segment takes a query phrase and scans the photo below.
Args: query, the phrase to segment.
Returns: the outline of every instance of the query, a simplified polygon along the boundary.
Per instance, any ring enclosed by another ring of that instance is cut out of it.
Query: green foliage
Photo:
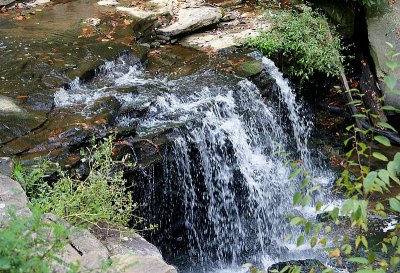
[[[99,222],[107,222],[118,225],[126,226],[131,218],[134,209],[136,205],[133,202],[131,193],[127,189],[127,183],[123,176],[120,164],[129,164],[125,162],[117,162],[112,159],[112,138],[109,138],[100,144],[95,144],[85,152],[82,152],[83,162],[88,165],[89,171],[88,175],[83,179],[76,175],[70,175],[59,169],[59,179],[51,185],[44,180],[46,166],[44,165],[29,172],[23,171],[19,167],[14,171],[16,179],[23,184],[28,193],[31,203],[40,207],[42,211],[52,213],[66,220],[73,225],[93,225]]]
[[[301,13],[293,11],[283,11],[275,16],[271,16],[273,29],[261,32],[260,36],[253,38],[247,40],[246,44],[261,51],[265,56],[271,56],[277,53],[282,53],[288,60],[291,65],[288,71],[293,75],[299,77],[303,80],[317,72],[325,73],[328,76],[338,75],[341,69],[343,58],[340,52],[341,48],[340,40],[336,34],[333,35],[326,20],[323,16],[316,12],[306,10]]]
[[[67,242],[67,237],[69,233],[63,225],[52,223],[44,223],[41,221],[42,215],[38,209],[34,209],[32,215],[28,217],[18,217],[11,211],[12,220],[8,226],[0,231],[0,272],[15,273],[25,272],[23,273],[38,272],[43,273],[50,272],[50,265],[53,263],[61,263],[72,271],[77,266],[65,264],[57,256],[63,247]]]
[[[349,198],[340,207],[336,207],[328,213],[328,221],[312,224],[302,217],[292,216],[290,221],[291,225],[304,226],[305,235],[300,235],[297,240],[298,246],[305,242],[305,237],[309,238],[310,246],[313,248],[319,245],[326,247],[331,258],[337,261],[337,267],[359,273],[387,272],[398,272],[400,261],[400,239],[398,234],[400,227],[398,223],[393,231],[385,233],[379,241],[369,240],[368,221],[370,217],[388,218],[389,214],[400,213],[400,194],[394,195],[393,188],[400,186],[400,152],[396,153],[393,159],[389,161],[388,157],[374,150],[374,145],[379,144],[387,147],[391,146],[390,140],[384,136],[376,134],[375,128],[364,130],[352,125],[346,129],[353,135],[344,143],[351,148],[346,154],[346,166],[337,182],[337,188]],[[309,189],[302,187],[293,197],[293,204],[305,206],[307,204],[302,202],[310,193]],[[322,230],[326,234],[341,227],[349,231],[340,238],[340,236],[317,238]],[[379,118],[364,107],[364,111],[355,117],[370,120]],[[397,62],[392,59],[400,55],[390,50],[389,55],[388,67],[393,70],[397,68]],[[384,79],[390,91],[399,94],[400,92],[394,89],[397,81],[389,76]],[[396,130],[384,121],[380,121],[375,123],[379,130],[383,128],[394,131]],[[322,206],[321,202],[316,202],[315,208],[319,212]],[[300,167],[295,164],[292,174],[297,173]],[[362,100],[353,101],[354,105],[362,106]],[[377,161],[379,164],[372,164],[372,160]],[[303,173],[307,180],[308,173]],[[393,45],[389,45],[393,50]]]

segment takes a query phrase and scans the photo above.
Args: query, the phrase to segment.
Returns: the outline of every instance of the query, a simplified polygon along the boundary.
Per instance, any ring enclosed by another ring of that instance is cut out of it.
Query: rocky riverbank
[[[96,271],[101,269],[103,263],[108,259],[114,260],[114,265],[106,272],[146,273],[177,273],[176,269],[166,263],[163,259],[161,254],[155,246],[149,243],[139,235],[133,232],[105,228],[93,233],[85,229],[78,229],[59,219],[55,215],[47,214],[42,217],[42,222],[52,222],[64,225],[71,233],[66,244],[60,252],[59,257],[63,262],[54,263],[53,272],[67,272],[67,268],[61,265],[64,263],[77,263],[82,270]],[[19,183],[0,173],[0,230],[8,226],[11,219],[8,212],[12,209],[16,214],[17,218],[24,217],[31,215],[26,195]],[[53,231],[49,230],[49,238]]]

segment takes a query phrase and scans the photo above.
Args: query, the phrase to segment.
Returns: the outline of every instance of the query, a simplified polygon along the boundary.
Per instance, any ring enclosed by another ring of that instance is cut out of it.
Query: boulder
[[[392,74],[395,78],[400,79],[400,69],[394,72],[390,71],[386,64],[388,60],[387,54],[390,49],[386,43],[386,42],[393,43],[395,52],[400,52],[400,41],[398,36],[398,32],[400,28],[400,2],[394,2],[391,6],[384,7],[381,12],[374,14],[368,14],[367,19],[368,35],[370,46],[370,51],[374,61],[378,78],[382,80],[385,75]],[[386,94],[385,104],[400,108],[400,95],[394,94]],[[386,87],[382,81],[380,84],[385,93]],[[400,81],[398,81],[397,89],[400,90]]]
[[[12,161],[10,157],[0,157],[0,174],[9,175],[13,174],[12,173],[13,166]]]
[[[17,217],[24,216],[29,216],[31,213],[27,206],[28,202],[27,196],[19,183],[4,175],[0,174],[0,229],[7,226],[11,219],[9,214],[9,210],[14,210]]]
[[[182,9],[178,11],[177,16],[177,20],[172,24],[166,27],[156,30],[157,34],[164,36],[171,37],[177,36],[185,33],[189,33],[197,30],[214,24],[218,22],[223,16],[221,8],[207,7],[199,7],[197,8],[192,8]]]

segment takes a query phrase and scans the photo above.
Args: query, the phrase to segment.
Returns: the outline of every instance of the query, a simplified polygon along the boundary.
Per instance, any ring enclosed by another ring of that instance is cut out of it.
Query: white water
[[[313,173],[313,183],[329,184],[331,177],[329,173],[318,168],[313,162],[308,144],[312,124],[305,113],[302,103],[297,100],[294,92],[272,62],[264,57],[263,63],[277,85],[279,103],[265,103],[256,86],[247,80],[207,71],[170,82],[146,78],[142,68],[137,65],[128,65],[123,60],[113,63],[107,63],[92,84],[72,83],[69,89],[61,89],[54,95],[57,107],[84,106],[82,112],[98,98],[113,95],[124,104],[145,104],[149,106],[145,117],[141,119],[137,130],[139,135],[144,137],[150,133],[156,133],[166,128],[172,128],[172,144],[164,157],[161,179],[149,181],[148,191],[153,193],[160,188],[165,199],[150,200],[149,203],[157,206],[157,217],[165,219],[182,218],[181,235],[186,243],[185,250],[172,249],[166,254],[173,263],[178,263],[185,272],[240,272],[239,267],[246,262],[252,262],[264,267],[281,260],[313,258],[319,254],[305,246],[299,249],[295,248],[295,238],[283,244],[283,239],[289,232],[295,235],[300,231],[289,227],[287,217],[290,212],[299,213],[313,221],[315,214],[311,208],[307,210],[292,207],[292,197],[301,182],[297,179],[288,180],[291,169],[286,162],[290,159],[301,160],[305,168]],[[118,92],[118,87],[142,86],[145,91],[133,94]],[[130,124],[128,118],[122,117],[119,122],[124,125]],[[169,229],[168,219],[164,224],[164,231]]]

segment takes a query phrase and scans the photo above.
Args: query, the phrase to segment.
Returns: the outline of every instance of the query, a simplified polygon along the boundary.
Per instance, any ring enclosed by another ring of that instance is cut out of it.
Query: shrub
[[[29,217],[21,217],[17,218],[15,214],[11,211],[12,220],[8,226],[0,231],[0,272],[18,273],[22,272],[27,273],[39,272],[43,273],[50,272],[51,263],[63,263],[57,256],[63,247],[67,242],[67,237],[69,233],[63,225],[52,223],[44,223],[41,221],[42,215],[38,209],[34,209],[33,214]],[[70,265],[64,264],[67,268],[74,269],[76,265]]]
[[[30,202],[34,205],[38,205],[44,213],[52,213],[66,220],[73,225],[94,225],[100,222],[107,222],[118,225],[126,226],[131,218],[134,209],[136,205],[133,202],[131,193],[127,189],[127,183],[119,166],[120,162],[113,161],[112,157],[112,138],[108,138],[103,142],[99,144],[95,144],[89,149],[82,151],[82,161],[89,167],[89,173],[84,179],[80,179],[77,175],[71,175],[59,169],[59,179],[51,185],[43,180],[46,172],[42,165],[31,171],[23,171],[18,167],[15,171],[15,177],[26,189],[30,198]]]
[[[260,36],[248,39],[246,44],[259,50],[265,55],[269,57],[277,53],[281,53],[287,58],[290,63],[289,71],[292,75],[297,76],[304,80],[318,71],[324,73],[328,76],[338,75],[342,66],[343,56],[340,54],[341,46],[340,40],[337,35],[331,35],[331,31],[326,20],[323,16],[316,12],[306,10],[300,13],[293,11],[282,11],[278,14],[271,16],[272,24],[272,29],[267,31],[261,31]]]
[[[351,148],[346,154],[346,167],[337,181],[337,189],[348,198],[341,206],[333,208],[328,214],[328,222],[312,223],[304,218],[297,216],[291,218],[291,225],[303,225],[305,233],[297,238],[297,244],[302,245],[308,236],[311,248],[322,244],[329,252],[329,256],[336,261],[338,267],[353,272],[363,273],[386,272],[399,272],[400,258],[400,238],[399,234],[400,224],[396,222],[393,230],[385,233],[374,240],[370,240],[368,221],[372,217],[380,219],[387,219],[389,214],[400,215],[400,194],[395,190],[400,184],[400,151],[394,155],[393,160],[389,160],[386,156],[376,150],[376,143],[391,148],[391,142],[386,136],[377,134],[376,128],[365,129],[359,128],[354,124],[346,128],[353,135],[345,141],[345,145]],[[294,205],[309,205],[311,201],[310,191],[302,185],[302,189],[294,194],[293,199]],[[357,113],[354,117],[363,119],[380,118],[373,114],[362,104],[362,100],[356,100],[351,103],[365,110],[361,113]],[[388,88],[387,92],[400,94],[400,91],[396,89],[397,79],[392,76],[386,76],[384,81]],[[386,63],[391,70],[397,69],[398,63],[393,59],[400,54],[393,51],[393,46],[388,44],[391,48],[388,57],[393,58]],[[326,235],[341,226],[348,226],[349,232],[341,236],[334,237]],[[397,132],[392,126],[384,121],[378,121],[375,126],[379,129],[384,128],[393,132]],[[293,163],[294,175],[302,174],[306,177],[304,181],[311,181],[307,173],[301,172],[299,164]],[[316,211],[320,211],[323,204],[317,200],[315,207]],[[378,160],[380,168],[370,163],[372,159]],[[324,237],[318,238],[320,231],[325,231]],[[332,267],[323,272],[333,272]],[[396,110],[391,107],[385,109]]]

